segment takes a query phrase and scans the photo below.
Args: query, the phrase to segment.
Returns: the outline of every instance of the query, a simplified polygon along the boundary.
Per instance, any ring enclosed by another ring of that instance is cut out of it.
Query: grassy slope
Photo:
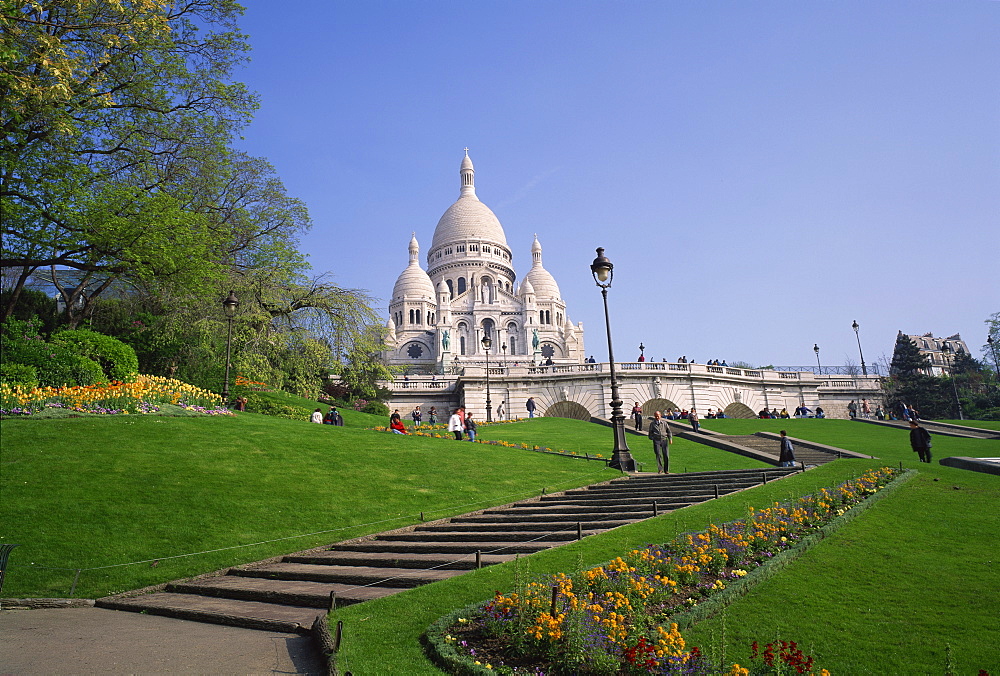
[[[846,421],[814,421],[821,424],[807,427],[810,421],[793,421],[807,423],[790,434],[882,456],[883,461],[842,460],[791,478],[589,538],[579,543],[525,558],[532,574],[568,571],[603,562],[632,547],[668,540],[677,533],[705,527],[709,523],[742,518],[748,504],[762,506],[831,485],[871,467],[890,464],[920,469],[920,476],[730,608],[726,615],[727,644],[746,646],[751,640],[770,641],[778,630],[785,639],[796,640],[822,658],[821,665],[839,673],[943,673],[945,642],[949,642],[960,673],[975,673],[976,668],[995,670],[998,665],[1000,570],[995,564],[994,540],[981,534],[997,532],[1000,485],[996,477],[916,462],[905,433]],[[338,610],[331,619],[344,621],[346,637],[339,665],[356,673],[438,673],[420,651],[418,638],[428,624],[450,610],[490,597],[495,589],[510,590],[514,583],[514,565],[505,564],[380,600]],[[938,437],[935,447],[947,455],[985,456],[996,452],[996,442]],[[694,645],[709,646],[723,633],[717,618],[691,630]],[[766,421],[713,421],[713,426],[732,422],[727,431],[739,433],[782,428]],[[747,657],[734,649],[733,656],[743,661]]]
[[[158,559],[155,568],[149,563],[82,572],[76,596],[99,596],[417,522],[421,511],[432,519],[530,497],[545,488],[551,492],[619,476],[598,463],[496,446],[388,434],[358,428],[386,420],[347,410],[343,429],[246,413],[237,417],[187,418],[120,416],[49,420],[4,420],[0,464],[0,540],[22,544],[13,555],[3,594],[11,596],[68,596],[76,570]],[[535,438],[556,447],[568,440],[593,454],[609,446],[610,430],[579,421],[538,419],[488,429],[494,438]],[[714,450],[696,458],[704,466],[755,464]],[[168,557],[313,533],[317,535],[183,558]]]
[[[943,422],[966,426],[986,429],[1000,431],[1000,421],[961,420],[942,420],[939,422]]]
[[[602,454],[606,459],[612,456],[613,440],[611,428],[580,421],[555,418],[537,418],[514,424],[505,424],[481,427],[479,439],[501,439],[517,443],[544,446],[553,450],[575,451],[579,453]],[[724,469],[764,467],[769,465],[755,460],[710,448],[703,445],[677,438],[671,446],[671,470],[675,472],[688,472]],[[656,463],[650,440],[646,437],[629,434],[626,439],[635,461],[644,463],[644,471],[656,470]]]

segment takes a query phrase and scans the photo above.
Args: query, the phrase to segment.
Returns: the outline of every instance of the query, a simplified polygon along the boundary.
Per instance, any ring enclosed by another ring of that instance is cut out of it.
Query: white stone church
[[[386,332],[387,362],[409,365],[412,373],[451,373],[463,366],[482,362],[486,357],[481,341],[485,335],[492,339],[489,359],[523,365],[546,363],[551,359],[554,364],[571,364],[584,362],[583,325],[571,323],[557,283],[542,263],[542,248],[536,236],[531,248],[532,267],[518,285],[512,254],[497,216],[476,195],[474,167],[467,151],[460,165],[461,195],[443,214],[436,226],[426,260],[426,271],[420,266],[420,248],[415,233],[409,243],[409,264],[398,278],[393,289]]]

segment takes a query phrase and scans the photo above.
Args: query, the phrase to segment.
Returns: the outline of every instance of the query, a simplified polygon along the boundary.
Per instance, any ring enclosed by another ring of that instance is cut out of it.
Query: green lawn
[[[942,420],[942,422],[991,430],[1000,431],[1000,421],[965,420]]]
[[[537,418],[516,423],[481,426],[479,438],[488,440],[499,439],[516,443],[544,446],[553,450],[575,451],[580,454],[602,454],[604,458],[611,458],[613,446],[613,433],[611,428],[582,421],[557,418]],[[670,469],[674,472],[686,472],[761,467],[770,466],[765,463],[681,439],[676,439],[671,446],[670,457]],[[631,453],[637,462],[643,463],[643,471],[656,471],[656,462],[651,443],[647,437],[628,433],[627,440]]]
[[[76,570],[85,569],[79,578],[75,596],[101,596],[418,522],[421,511],[431,520],[551,492],[620,476],[600,463],[490,445],[397,435],[363,429],[386,419],[346,410],[344,428],[245,413],[234,417],[99,416],[83,418],[4,420],[0,451],[1,541],[20,543],[13,555],[3,594],[11,596],[69,596]],[[610,446],[610,429],[575,420],[537,419],[483,428],[489,438],[540,443],[595,454]],[[713,449],[679,447],[677,455],[693,469],[759,466],[757,462]],[[653,460],[645,439],[635,453]],[[177,555],[235,547],[224,551],[171,559]],[[292,538],[255,546],[242,546],[282,538]]]
[[[160,560],[82,572],[76,596],[91,597],[143,586],[416,522],[421,510],[434,519],[549,491],[573,487],[617,476],[597,463],[495,446],[379,433],[360,428],[386,420],[347,411],[345,429],[249,414],[229,418],[184,418],[129,416],[51,420],[4,420],[0,459],[0,540],[23,544],[13,554],[3,596],[67,596],[76,569]],[[835,673],[944,673],[946,643],[959,674],[1000,668],[1000,572],[996,563],[996,534],[1000,529],[1000,481],[997,477],[915,462],[906,431],[835,420],[705,420],[706,427],[732,433],[787,429],[789,434],[879,456],[881,461],[841,460],[789,478],[522,559],[521,574],[567,571],[604,562],[628,549],[745,515],[748,505],[762,506],[836,483],[869,467],[890,464],[919,469],[919,476],[729,608],[725,616],[727,641],[736,660],[749,640],[795,639]],[[422,653],[418,636],[439,616],[513,586],[514,564],[505,564],[335,612],[346,628],[340,667],[359,673],[437,673]],[[483,437],[609,455],[611,430],[587,423],[543,418],[482,429]],[[758,466],[754,461],[680,440],[673,446],[673,470]],[[935,436],[934,456],[1000,456],[1000,442]],[[693,643],[707,647],[722,634],[721,617],[691,629]],[[176,559],[165,557],[306,534],[316,535]],[[636,459],[652,462],[648,439],[628,436]]]
[[[100,596],[418,522],[421,510],[434,519],[536,495],[543,487],[550,492],[617,477],[602,465],[507,448],[397,435],[349,427],[363,414],[345,413],[347,426],[342,428],[244,413],[236,417],[188,418],[117,416],[52,420],[4,419],[0,463],[0,540],[21,544],[14,552],[3,592],[7,597],[67,596],[76,570],[159,559],[155,568],[149,563],[83,571],[76,596]],[[325,533],[173,560],[167,557],[320,532]]]

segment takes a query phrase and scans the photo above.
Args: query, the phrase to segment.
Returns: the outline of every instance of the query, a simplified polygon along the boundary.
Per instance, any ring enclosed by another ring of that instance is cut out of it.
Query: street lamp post
[[[949,343],[944,343],[942,349],[948,364],[950,375],[953,387],[953,391],[959,419],[964,420],[963,412],[961,406],[958,393],[953,364],[952,353],[952,349]]]
[[[822,375],[822,370],[820,360],[820,349],[817,344],[814,344],[814,350],[817,361],[817,366],[818,368],[817,375]]]
[[[505,341],[501,346],[503,358],[502,364],[503,364],[504,369],[506,369],[506,352],[508,347]]]
[[[625,435],[624,415],[616,377],[607,298],[607,290],[611,285],[613,277],[613,265],[609,259],[605,257],[603,248],[596,248],[597,255],[590,267],[596,284],[601,288],[603,299],[606,323],[610,368],[612,419],[614,442],[613,452],[609,467],[625,472],[635,472],[636,464],[628,448]]]
[[[229,386],[231,354],[232,324],[239,302],[232,290],[229,294],[222,302],[224,313],[228,321],[227,350],[226,358],[225,377],[222,394],[223,405],[228,405],[229,401]]]
[[[855,319],[852,325],[853,330],[855,331],[858,344],[859,348],[859,353],[861,360],[862,371],[864,376],[867,376],[867,370],[860,341],[859,332],[859,325]]]
[[[489,352],[492,346],[492,340],[490,336],[484,333],[481,343],[484,349],[486,356],[486,422],[492,422],[492,412],[490,388]]]

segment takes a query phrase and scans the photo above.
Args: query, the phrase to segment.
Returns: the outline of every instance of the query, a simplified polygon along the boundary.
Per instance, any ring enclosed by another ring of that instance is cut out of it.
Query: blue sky
[[[501,219],[519,276],[529,271],[532,234],[539,234],[546,268],[556,277],[573,322],[585,322],[587,352],[606,359],[602,300],[588,270],[596,246],[604,246],[616,269],[609,297],[617,359],[635,359],[642,341],[649,357],[742,360],[756,364],[812,365],[817,342],[824,366],[859,360],[852,320],[858,320],[867,363],[891,354],[896,332],[961,334],[976,355],[986,336],[984,321],[1000,304],[1000,2],[811,2],[299,1],[287,4],[248,0],[241,27],[252,43],[251,63],[236,76],[261,95],[261,107],[245,135],[244,148],[273,162],[291,194],[307,202],[315,225],[302,244],[316,271],[331,271],[341,285],[364,288],[384,300],[408,261],[407,244],[414,230],[426,253],[438,218],[459,195],[459,165],[466,145],[475,164],[477,194]]]

